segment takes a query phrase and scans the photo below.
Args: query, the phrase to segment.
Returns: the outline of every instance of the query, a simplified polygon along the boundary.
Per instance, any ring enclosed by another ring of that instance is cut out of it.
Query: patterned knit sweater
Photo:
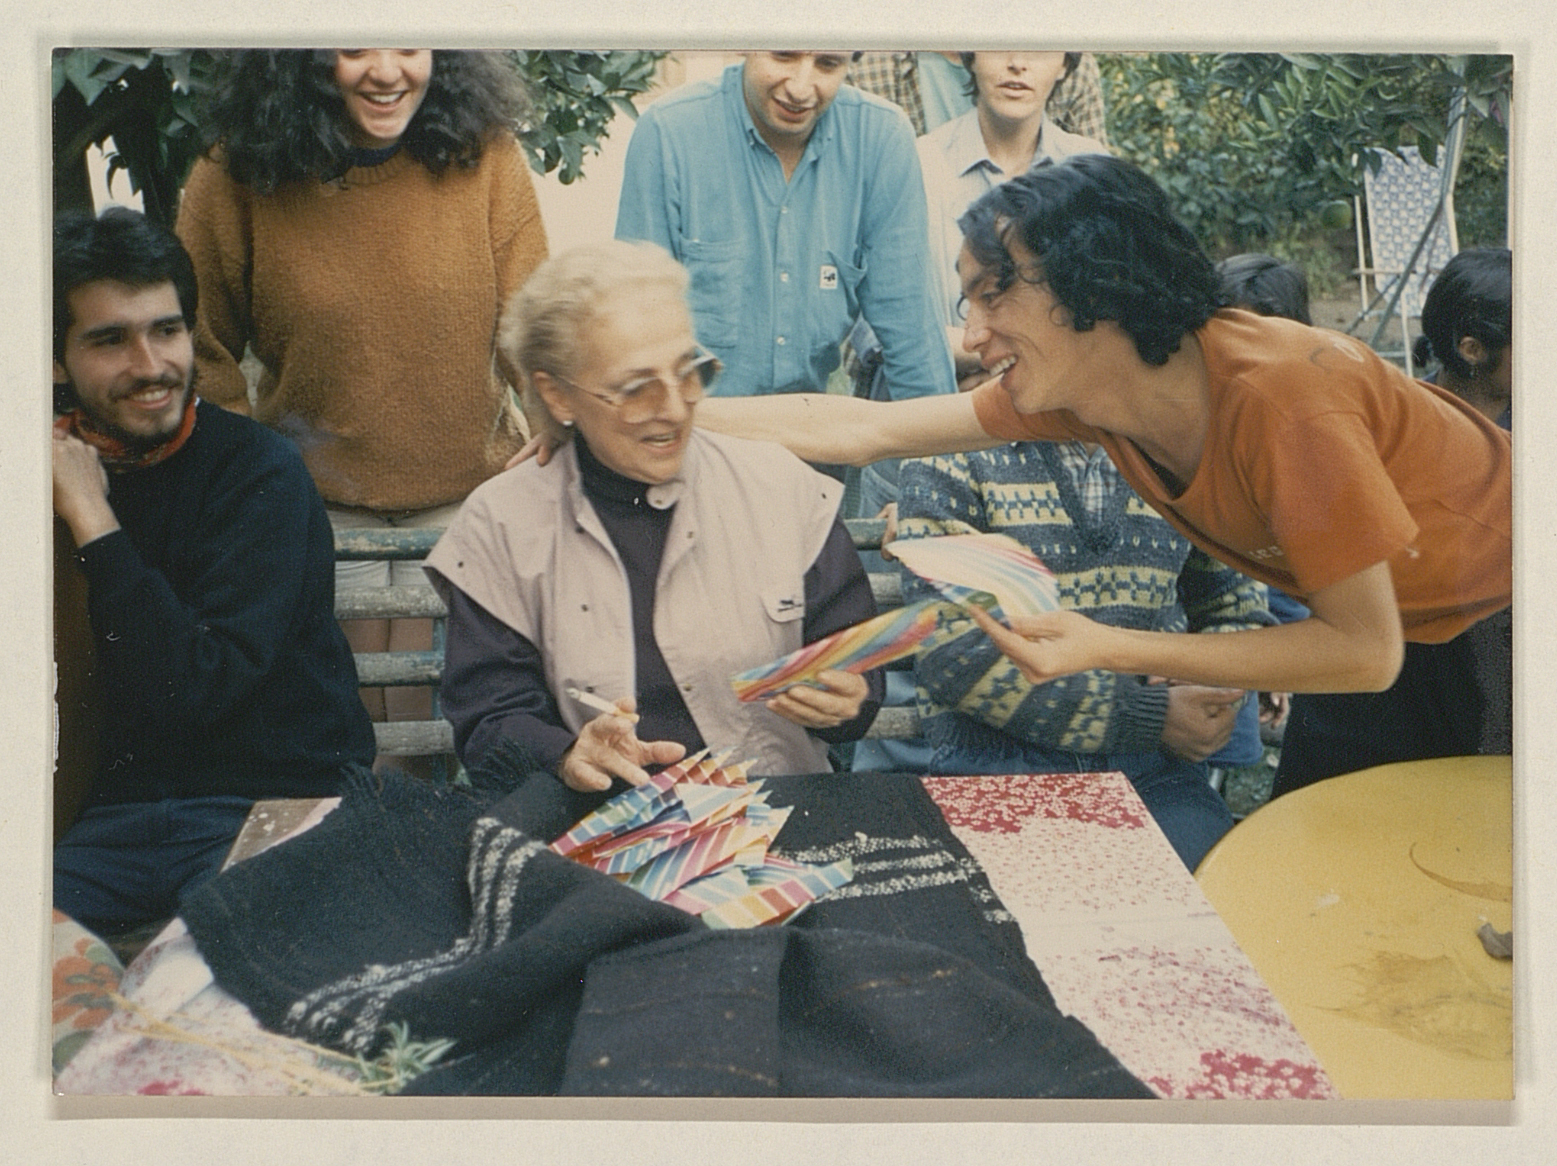
[[[1103,500],[1099,516],[1089,514],[1056,444],[1027,441],[976,453],[904,461],[900,481],[900,537],[913,538],[952,533],[1000,532],[1024,544],[1055,573],[1060,604],[1109,625],[1155,631],[1238,631],[1271,623],[1264,587],[1196,550],[1134,493],[1103,454]],[[946,617],[917,660],[916,671],[923,717],[955,710],[1040,747],[1086,753],[1147,751],[1158,748],[1168,702],[1165,686],[1143,684],[1143,678],[1103,671],[1083,672],[1034,686],[966,616]],[[928,586],[904,570],[905,602],[931,594]]]
[[[196,264],[200,301],[195,341],[201,393],[208,400],[247,413],[247,385],[238,364],[247,344],[262,364],[255,417],[295,440],[326,502],[381,510],[416,510],[457,501],[500,468],[523,441],[523,423],[495,358],[495,330],[504,303],[547,253],[544,231],[526,164],[512,136],[493,138],[477,166],[433,174],[402,151],[378,166],[352,168],[334,182],[292,182],[265,196],[233,182],[218,161],[198,160],[182,195],[177,231]]]

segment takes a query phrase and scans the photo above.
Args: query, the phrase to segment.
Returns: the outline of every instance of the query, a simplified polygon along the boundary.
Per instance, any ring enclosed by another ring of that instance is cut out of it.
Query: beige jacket
[[[758,774],[826,772],[826,747],[801,728],[756,704],[740,704],[730,685],[731,674],[769,662],[802,646],[805,574],[821,552],[841,499],[842,485],[811,469],[778,446],[695,431],[679,479],[649,490],[650,505],[675,508],[658,576],[654,620],[654,637],[699,731],[712,750],[733,750],[732,760],[751,760]],[[634,693],[635,668],[629,587],[619,556],[582,489],[576,453],[570,444],[544,468],[530,461],[485,483],[470,496],[428,559],[429,577],[440,590],[451,583],[541,650],[549,686],[568,728],[576,732],[598,713],[564,695],[570,685],[610,700]]]

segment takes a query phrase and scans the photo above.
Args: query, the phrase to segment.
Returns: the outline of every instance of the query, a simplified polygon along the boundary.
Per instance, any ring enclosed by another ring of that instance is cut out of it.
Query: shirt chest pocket
[[[817,272],[810,273],[813,285],[809,298],[812,337],[818,351],[835,348],[848,333],[859,313],[860,307],[859,289],[866,273],[865,267],[840,262],[833,252],[823,253]]]
[[[792,586],[771,585],[762,589],[760,595],[762,604],[767,617],[767,626],[775,648],[785,652],[801,647],[806,609],[803,590]]]
[[[697,337],[703,344],[716,349],[730,349],[736,345],[744,306],[742,273],[744,248],[737,240],[711,242],[683,238],[680,243],[683,262],[692,277],[689,296]]]

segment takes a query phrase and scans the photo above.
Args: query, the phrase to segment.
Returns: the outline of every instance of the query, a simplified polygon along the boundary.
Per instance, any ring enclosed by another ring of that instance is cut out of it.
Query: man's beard
[[[121,445],[126,456],[135,457],[154,451],[179,433],[190,400],[195,391],[198,372],[197,367],[191,367],[190,376],[179,399],[179,405],[165,431],[153,434],[136,433],[126,430],[86,403],[75,390],[73,384],[67,382],[63,387],[71,408],[81,409],[93,429]],[[141,383],[135,391],[163,383],[153,381]]]

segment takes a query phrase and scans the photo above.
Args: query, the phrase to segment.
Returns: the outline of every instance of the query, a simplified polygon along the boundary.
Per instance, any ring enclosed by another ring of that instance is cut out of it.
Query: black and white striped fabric
[[[982,872],[953,836],[917,778],[887,773],[767,779],[771,803],[794,807],[777,849],[806,861],[849,856],[856,879],[781,928],[712,932],[694,918],[550,852],[544,845],[603,799],[569,792],[547,774],[522,781],[509,796],[461,792],[363,773],[351,783],[340,807],[310,832],[230,869],[186,899],[183,916],[220,985],[245,1002],[265,1026],[366,1056],[383,1042],[386,1024],[404,1022],[414,1039],[450,1038],[458,1042],[447,1063],[412,1082],[412,1092],[491,1095],[1151,1097],[1078,1022],[1060,1014]]]

